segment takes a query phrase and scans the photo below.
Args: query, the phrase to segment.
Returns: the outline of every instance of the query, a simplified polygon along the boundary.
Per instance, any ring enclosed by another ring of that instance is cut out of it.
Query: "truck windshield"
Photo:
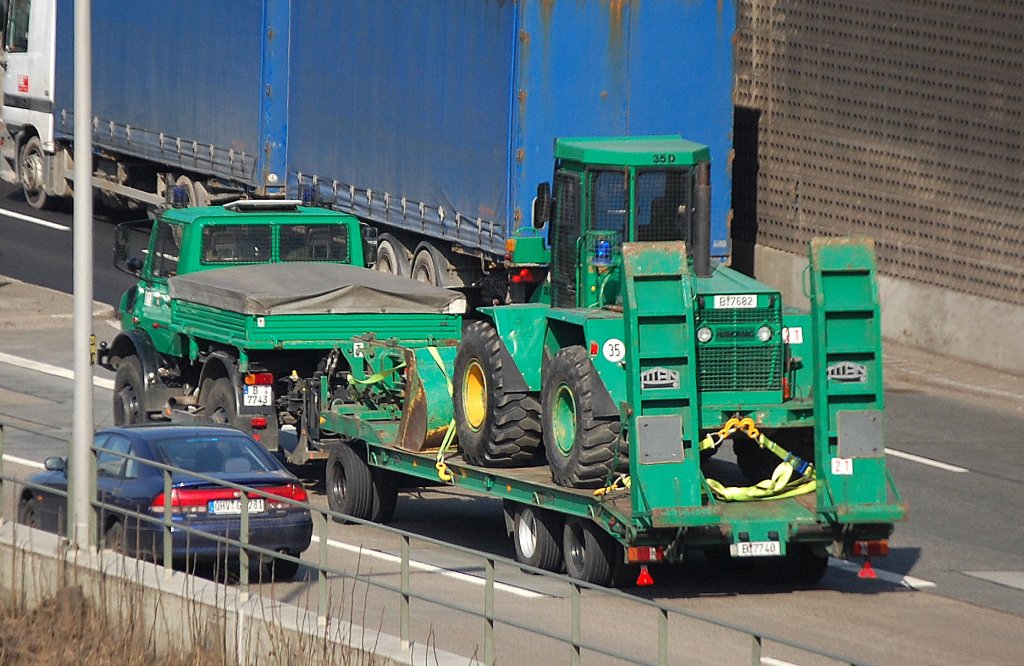
[[[635,203],[636,207],[636,226],[634,239],[638,241],[666,241],[681,240],[690,245],[692,241],[690,233],[693,210],[692,202],[693,184],[692,172],[688,169],[674,169],[672,170],[647,170],[638,172],[636,179]]]

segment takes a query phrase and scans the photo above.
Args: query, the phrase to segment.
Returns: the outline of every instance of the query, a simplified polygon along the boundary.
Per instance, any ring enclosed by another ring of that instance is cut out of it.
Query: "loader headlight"
[[[697,329],[696,334],[698,341],[702,343],[707,343],[712,339],[713,335],[712,331],[709,327],[703,326]]]
[[[758,329],[757,333],[757,337],[760,342],[765,343],[772,339],[773,335],[772,329],[768,326],[763,326]]]

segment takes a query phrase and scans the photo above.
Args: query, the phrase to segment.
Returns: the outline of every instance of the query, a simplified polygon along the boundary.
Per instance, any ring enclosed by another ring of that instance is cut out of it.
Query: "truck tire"
[[[787,552],[781,563],[781,576],[784,582],[797,585],[812,585],[818,582],[824,575],[827,569],[829,557],[827,551],[822,547],[816,548],[807,544],[790,542],[787,546]]]
[[[571,577],[600,586],[609,587],[615,582],[615,574],[618,564],[616,556],[621,547],[612,537],[602,530],[592,521],[573,516],[566,518],[563,533],[563,548],[566,573]]]
[[[513,536],[517,561],[523,564],[548,571],[559,572],[563,567],[562,540],[563,525],[559,514],[528,505],[518,505],[513,518]]]
[[[235,426],[237,414],[237,408],[235,390],[230,379],[222,377],[215,380],[206,380],[201,391],[201,403],[206,417],[214,423]]]
[[[371,466],[372,498],[369,520],[379,523],[388,523],[392,519],[397,505],[399,482],[396,474],[388,470]]]
[[[49,208],[53,203],[52,199],[47,194],[45,190],[45,178],[46,158],[42,148],[42,144],[38,136],[32,136],[23,144],[19,156],[18,171],[19,179],[26,201],[31,208],[41,210]]]
[[[508,467],[526,465],[535,459],[540,448],[539,404],[535,396],[523,391],[506,391],[504,387],[501,340],[493,326],[486,322],[476,321],[466,326],[455,360],[453,385],[455,418],[459,445],[466,461],[474,465],[489,467]]]
[[[586,351],[580,345],[561,349],[545,368],[542,393],[542,420],[544,445],[553,480],[559,485],[574,488],[598,488],[604,486],[624,461],[623,451],[625,444],[621,434],[621,424],[618,418],[600,418],[594,415],[592,402],[594,387],[600,380]]]
[[[141,364],[137,356],[125,356],[118,365],[115,376],[115,384],[113,396],[113,421],[115,426],[143,423],[148,420],[144,407],[145,401],[145,386]]]
[[[393,275],[410,276],[410,268],[409,251],[397,238],[390,234],[381,234],[378,239],[377,258],[374,266],[375,270]]]
[[[329,455],[326,470],[326,489],[330,510],[363,520],[370,520],[373,509],[374,484],[371,468],[363,456],[347,443],[341,443],[333,447]],[[334,515],[334,521],[343,524],[352,522]]]

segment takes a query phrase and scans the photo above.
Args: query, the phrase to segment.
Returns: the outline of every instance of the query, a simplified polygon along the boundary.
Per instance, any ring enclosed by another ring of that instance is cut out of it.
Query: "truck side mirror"
[[[378,230],[374,227],[365,224],[361,224],[361,234],[363,245],[364,266],[370,267],[374,265],[377,259],[378,237]]]
[[[550,220],[551,209],[551,185],[547,182],[538,183],[536,197],[534,202],[533,219],[533,227],[540,228]]]

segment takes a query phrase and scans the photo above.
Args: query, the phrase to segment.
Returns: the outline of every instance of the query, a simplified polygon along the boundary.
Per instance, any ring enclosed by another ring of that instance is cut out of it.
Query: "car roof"
[[[98,430],[96,434],[103,434],[108,433],[121,434],[132,439],[152,440],[168,437],[194,437],[236,435],[244,437],[251,440],[252,438],[246,433],[233,427],[225,425],[199,425],[154,423],[152,424],[137,424],[111,427]]]

